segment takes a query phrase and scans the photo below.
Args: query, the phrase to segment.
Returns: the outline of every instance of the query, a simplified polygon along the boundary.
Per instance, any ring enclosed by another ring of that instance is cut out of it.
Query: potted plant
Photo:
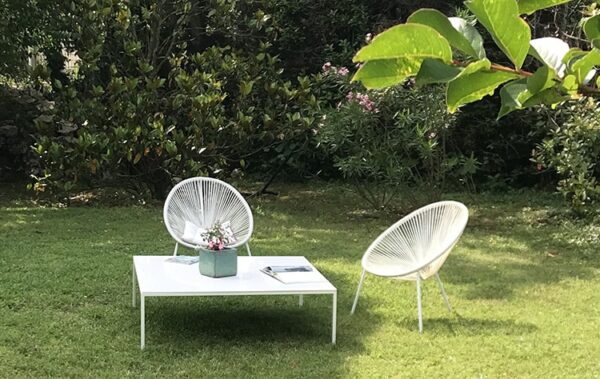
[[[201,247],[197,248],[199,255],[199,272],[203,275],[215,278],[233,276],[237,275],[237,248],[227,247],[235,242],[235,238],[229,222],[220,223],[218,220],[212,227],[206,230],[202,235],[207,243],[207,247]]]

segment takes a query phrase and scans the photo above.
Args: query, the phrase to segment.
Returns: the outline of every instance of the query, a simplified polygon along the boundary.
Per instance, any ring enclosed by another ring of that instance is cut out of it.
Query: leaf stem
[[[498,71],[510,73],[513,73],[522,77],[529,77],[533,76],[533,73],[528,71],[508,67],[494,63],[491,63],[490,70],[493,71]],[[580,85],[579,92],[584,95],[595,96],[600,96],[600,88],[598,88],[586,85]],[[468,66],[471,62],[466,62],[456,60],[452,61],[455,66],[464,67]]]

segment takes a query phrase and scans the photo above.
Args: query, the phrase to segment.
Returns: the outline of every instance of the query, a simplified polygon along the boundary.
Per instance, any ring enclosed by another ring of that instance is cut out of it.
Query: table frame
[[[169,293],[142,293],[140,288],[140,349],[144,349],[145,345],[145,301],[146,297],[179,297],[196,296],[200,297],[209,296],[260,296],[283,295],[299,295],[299,307],[303,306],[304,302],[304,295],[315,294],[327,294],[332,295],[332,326],[331,343],[336,345],[337,319],[337,288],[332,291],[310,291],[294,289],[274,292],[227,292],[221,293],[217,292],[205,293],[179,293],[175,292]],[[136,307],[137,303],[136,298],[136,290],[137,280],[135,259],[132,264],[132,307]]]

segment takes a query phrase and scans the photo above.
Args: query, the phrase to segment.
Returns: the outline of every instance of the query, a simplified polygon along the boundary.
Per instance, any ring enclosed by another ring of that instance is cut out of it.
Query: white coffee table
[[[145,343],[145,298],[156,296],[223,296],[256,295],[299,295],[299,306],[303,305],[303,294],[331,294],[333,299],[332,312],[332,344],[336,343],[337,290],[323,275],[319,273],[305,257],[299,256],[246,256],[238,257],[238,273],[235,277],[213,278],[199,275],[198,264],[189,265],[165,261],[171,256],[133,256],[132,280],[133,285],[132,305],[136,307],[136,280],[139,286],[140,296],[140,320],[141,324],[140,345],[143,350]],[[290,284],[285,284],[260,272],[260,268],[276,265],[310,265],[323,280],[317,282]]]

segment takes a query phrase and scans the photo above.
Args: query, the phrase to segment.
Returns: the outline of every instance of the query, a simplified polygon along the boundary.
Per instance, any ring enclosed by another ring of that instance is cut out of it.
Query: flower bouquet
[[[199,270],[202,275],[215,278],[233,276],[237,275],[237,249],[230,246],[237,241],[229,221],[221,223],[218,220],[214,225],[206,230],[202,235],[206,243],[206,247],[200,247],[197,249],[199,254]]]

